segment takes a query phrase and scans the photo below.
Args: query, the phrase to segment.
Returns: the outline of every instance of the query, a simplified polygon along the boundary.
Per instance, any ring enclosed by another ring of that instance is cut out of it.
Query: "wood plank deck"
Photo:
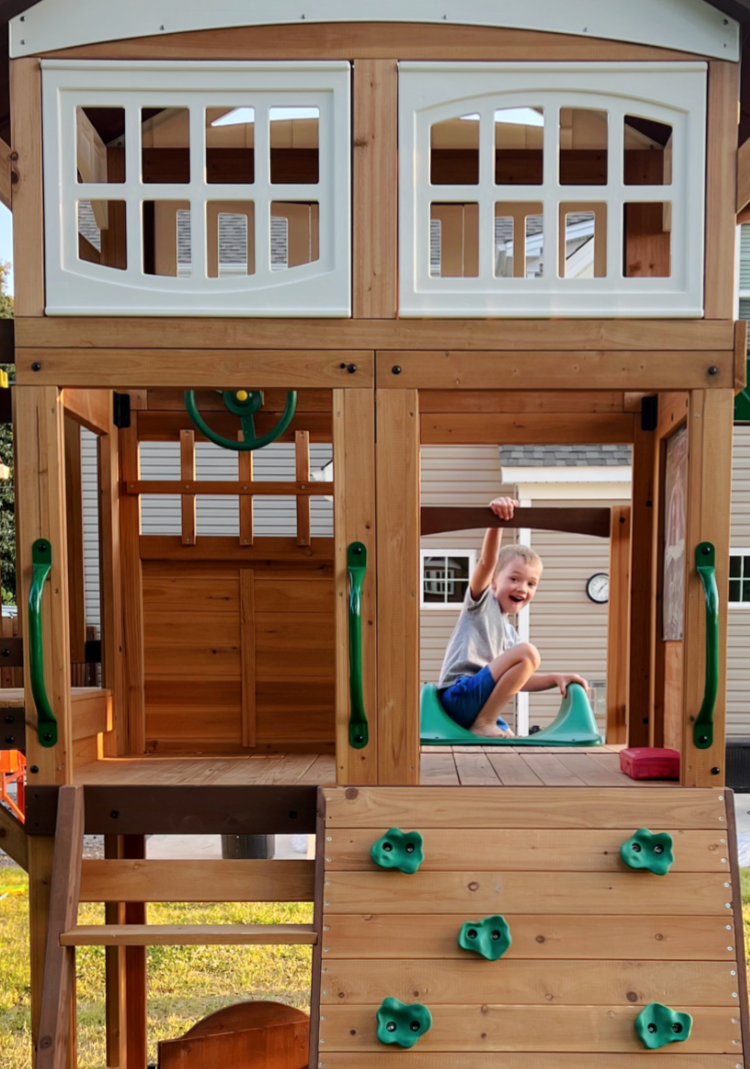
[[[420,781],[421,785],[450,786],[563,787],[567,786],[582,787],[654,787],[675,786],[677,781],[669,780],[635,781],[621,771],[619,765],[619,751],[624,747],[611,745],[597,748],[567,747],[541,747],[537,748],[464,746],[422,747],[420,765]]]
[[[212,785],[335,785],[335,759],[333,755],[314,753],[306,754],[289,754],[281,753],[245,756],[211,756],[179,757],[149,756],[108,758],[78,767],[75,771],[75,784],[94,785],[125,784],[189,786]]]

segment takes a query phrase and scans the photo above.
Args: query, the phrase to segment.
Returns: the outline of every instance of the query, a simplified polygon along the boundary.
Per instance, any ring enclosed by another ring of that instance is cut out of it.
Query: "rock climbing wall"
[[[748,1039],[746,985],[731,791],[673,788],[609,789],[378,787],[324,789],[324,857],[318,1056],[310,1065],[330,1069],[744,1069]]]

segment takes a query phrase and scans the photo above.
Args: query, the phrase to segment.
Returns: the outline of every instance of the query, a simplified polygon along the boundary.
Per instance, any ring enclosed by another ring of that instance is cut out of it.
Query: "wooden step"
[[[313,945],[317,943],[317,933],[311,924],[252,925],[133,925],[106,925],[78,926],[62,933],[60,937],[60,946],[143,946],[166,945]]]

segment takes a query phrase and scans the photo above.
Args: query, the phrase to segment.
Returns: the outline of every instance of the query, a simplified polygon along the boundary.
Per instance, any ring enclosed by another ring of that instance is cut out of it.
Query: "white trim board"
[[[501,467],[503,483],[606,483],[630,483],[632,478],[632,469],[630,465],[596,466],[572,465],[568,466]]]
[[[105,0],[43,0],[10,21],[10,56],[15,57],[99,42],[195,30],[254,25],[337,22],[415,22],[494,26],[561,33],[624,41],[684,51],[735,61],[739,60],[739,24],[702,0],[568,0],[527,0],[522,5],[515,0],[446,0],[438,6],[431,0],[383,0],[376,6],[350,0],[281,0],[271,5],[259,0],[214,0],[210,5],[187,4],[182,0],[128,0],[126,4]]]

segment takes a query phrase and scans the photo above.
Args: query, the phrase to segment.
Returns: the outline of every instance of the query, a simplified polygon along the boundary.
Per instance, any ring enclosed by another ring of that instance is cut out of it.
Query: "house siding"
[[[727,737],[750,736],[750,656],[750,608],[729,607],[728,613],[727,660]],[[736,425],[734,431],[730,544],[733,549],[750,549],[750,426]]]

